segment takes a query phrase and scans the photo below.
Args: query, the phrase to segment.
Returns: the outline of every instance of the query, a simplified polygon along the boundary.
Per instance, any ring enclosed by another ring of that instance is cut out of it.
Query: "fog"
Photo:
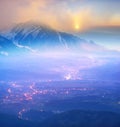
[[[93,52],[88,52],[68,51],[58,51],[54,50],[55,51],[30,52],[20,53],[14,53],[14,55],[1,57],[0,64],[0,80],[13,81],[29,81],[46,81],[70,80],[119,80],[120,71],[119,68],[119,64],[120,62],[118,53],[110,52]]]

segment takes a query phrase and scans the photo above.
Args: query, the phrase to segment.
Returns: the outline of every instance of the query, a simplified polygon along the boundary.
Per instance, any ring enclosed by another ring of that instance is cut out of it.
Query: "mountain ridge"
[[[68,50],[86,51],[90,52],[95,51],[101,51],[105,49],[103,47],[98,45],[92,41],[88,41],[77,36],[72,34],[59,31],[53,29],[47,26],[39,24],[25,23],[21,23],[23,24],[19,24],[12,28],[9,32],[4,34],[5,36],[3,37],[7,39],[8,41],[9,39],[9,44],[13,45],[17,48],[21,50],[24,49],[27,51],[38,51],[55,50],[55,49],[58,50],[64,51],[64,50],[68,51]],[[0,47],[2,43],[0,40]]]

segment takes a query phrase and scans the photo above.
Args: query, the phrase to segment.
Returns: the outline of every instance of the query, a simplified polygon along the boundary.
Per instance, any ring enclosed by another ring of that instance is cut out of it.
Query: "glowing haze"
[[[119,0],[33,0],[21,0],[11,0],[13,1],[7,0],[0,0],[0,10],[1,8],[0,15],[0,26],[1,28],[5,28],[14,24],[14,23],[25,22],[31,20],[42,22],[55,28],[58,29],[66,31],[71,31],[73,32],[77,30],[78,31],[89,29],[93,27],[100,26],[120,26],[120,15]]]
[[[0,0],[0,30],[4,30],[14,25],[22,22],[33,21],[42,23],[48,25],[53,28],[61,31],[70,32],[77,34],[86,39],[95,41],[95,42],[103,45],[109,48],[120,50],[120,9],[119,4],[120,6],[120,0]]]

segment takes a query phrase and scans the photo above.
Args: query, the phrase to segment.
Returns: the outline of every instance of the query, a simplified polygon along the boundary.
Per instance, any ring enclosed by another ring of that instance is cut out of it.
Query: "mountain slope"
[[[76,36],[68,33],[62,32],[57,31],[49,27],[43,25],[31,23],[24,23],[16,26],[11,30],[10,35],[12,35],[11,37],[16,44],[20,46],[20,45],[24,46],[28,46],[30,48],[39,50],[40,49],[48,49],[52,48],[67,49],[74,49],[85,50],[89,50],[85,48],[84,44],[88,46],[89,47],[93,47],[98,48],[101,46],[98,46],[94,43],[89,42]]]
[[[4,55],[8,55],[10,53],[8,52],[12,52],[16,50],[17,50],[17,48],[13,43],[11,40],[9,40],[6,38],[0,35],[0,54]]]

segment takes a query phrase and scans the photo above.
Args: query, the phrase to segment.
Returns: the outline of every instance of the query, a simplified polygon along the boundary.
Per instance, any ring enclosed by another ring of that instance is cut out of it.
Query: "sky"
[[[120,0],[0,0],[0,28],[1,30],[6,29],[18,23],[30,21],[34,21],[42,23],[51,26],[52,28],[67,32],[70,32],[79,34],[84,37],[86,37],[89,39],[95,39],[98,43],[102,43],[107,46],[111,45],[118,48],[119,42],[120,44],[119,38],[118,38],[117,42],[115,38],[115,41],[113,36],[112,40],[114,40],[114,43],[107,40],[106,37],[112,37],[111,36],[110,32],[111,33],[116,36],[116,30],[118,36],[120,29],[118,31],[118,28],[120,28]],[[102,40],[105,42],[99,42],[99,37],[101,38],[107,31],[107,36],[104,36],[105,40]],[[98,35],[96,37],[95,35],[96,31]]]

